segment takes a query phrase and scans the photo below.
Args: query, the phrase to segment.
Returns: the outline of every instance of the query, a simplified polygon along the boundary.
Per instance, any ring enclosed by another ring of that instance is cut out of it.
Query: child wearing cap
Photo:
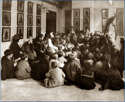
[[[1,72],[1,79],[4,80],[11,78],[16,78],[15,73],[17,61],[16,63],[13,59],[13,54],[12,50],[8,49],[4,52],[4,55],[1,60],[2,69]]]
[[[64,77],[65,79],[65,75],[63,71],[59,68],[58,67],[57,63],[58,64],[56,61],[54,61],[51,63],[52,69],[50,69],[48,73],[47,72],[45,76],[47,77],[44,81],[45,87],[46,87],[50,88],[59,86],[64,85],[64,79],[65,81]]]
[[[28,60],[28,56],[26,54],[22,54],[21,59],[18,63],[17,66],[16,77],[21,80],[26,79],[31,77],[30,73],[31,71],[30,64],[29,66]]]

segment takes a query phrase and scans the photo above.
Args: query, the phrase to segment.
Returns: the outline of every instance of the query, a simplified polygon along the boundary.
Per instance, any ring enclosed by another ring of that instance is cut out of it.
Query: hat
[[[56,68],[58,66],[56,61],[53,61],[51,64],[52,69],[53,68]]]
[[[13,40],[19,40],[20,38],[20,36],[16,34],[16,35],[13,36]]]
[[[9,56],[7,55],[13,54],[13,51],[9,49],[8,49],[4,52],[5,56]]]

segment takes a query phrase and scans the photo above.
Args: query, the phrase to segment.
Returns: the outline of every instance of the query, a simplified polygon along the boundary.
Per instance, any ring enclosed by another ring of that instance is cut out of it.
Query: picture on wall
[[[22,13],[17,13],[17,25],[19,25],[23,26],[24,24],[24,14]]]
[[[80,18],[74,18],[74,26],[80,26]]]
[[[29,26],[33,26],[33,15],[29,15],[28,13],[27,18],[27,25]]]
[[[80,17],[80,9],[74,9],[74,17],[76,18]]]
[[[106,26],[108,19],[102,19],[102,26]]]
[[[102,18],[108,18],[108,9],[102,9]]]
[[[17,35],[18,33],[21,37],[21,39],[23,39],[24,31],[24,27],[17,27]]]
[[[3,0],[3,10],[6,10],[11,11],[11,5],[12,1],[10,0]]]
[[[24,1],[17,1],[17,11],[22,12],[24,12]]]
[[[41,16],[37,16],[36,19],[36,24],[37,26],[41,26]]]
[[[27,38],[34,36],[33,35],[33,28],[31,27],[27,27]]]
[[[83,11],[83,16],[86,17],[90,17],[90,8],[84,8]]]
[[[10,41],[10,38],[11,34],[10,36],[11,32],[11,28],[9,27],[3,27],[2,30],[2,42],[5,42]]]
[[[29,14],[33,14],[33,3],[32,2],[28,2],[28,12]]]
[[[41,15],[41,5],[37,4],[37,15]]]
[[[71,10],[66,10],[65,13],[65,18],[70,18],[71,20]]]
[[[117,18],[116,21],[117,28],[117,32],[118,36],[124,36],[123,21],[123,18]]]
[[[89,18],[85,17],[87,18],[83,18],[83,25],[85,26],[89,26],[90,24],[90,18]]]
[[[38,34],[41,34],[41,27],[36,27],[36,36],[37,38]]]
[[[65,26],[69,26],[70,28],[71,24],[71,19],[65,19]]]
[[[11,24],[11,13],[9,12],[3,11],[2,24],[4,26],[10,26]]]
[[[117,9],[116,10],[116,14],[118,18],[122,18],[123,16],[123,8],[119,8]]]

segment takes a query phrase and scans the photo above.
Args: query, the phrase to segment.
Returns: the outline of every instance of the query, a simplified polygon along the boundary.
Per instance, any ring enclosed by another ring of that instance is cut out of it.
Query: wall
[[[33,2],[33,38],[36,37],[36,8],[37,4],[43,5],[42,6],[47,8],[48,10],[53,11],[57,13],[56,30],[62,32],[64,32],[64,25],[65,25],[63,21],[65,16],[64,13],[65,13],[63,9],[59,9],[55,6],[42,1],[30,1]],[[11,39],[12,41],[12,37],[17,33],[17,1],[12,1],[11,10]],[[25,1],[24,6],[24,38],[19,41],[21,47],[22,45],[27,39],[27,2],[29,1]],[[48,12],[44,12],[42,9],[41,12],[41,33],[44,34],[45,34],[46,30],[46,13]],[[9,48],[9,47],[11,43],[11,41],[8,42],[1,42],[1,58],[4,54],[4,51]],[[4,2],[0,1],[1,9],[2,10],[2,3]],[[1,22],[2,20],[2,12],[1,13]],[[1,36],[2,34],[2,30],[1,31]],[[1,25],[2,26],[2,22]],[[0,28],[2,29],[2,27]],[[2,39],[0,40],[2,41]]]

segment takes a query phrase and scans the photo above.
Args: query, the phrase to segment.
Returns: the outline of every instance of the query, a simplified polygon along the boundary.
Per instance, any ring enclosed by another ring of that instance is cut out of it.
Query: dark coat
[[[18,42],[14,42],[10,45],[10,49],[13,51],[13,55],[16,60],[18,58],[22,55],[20,53],[21,49],[17,43]]]
[[[12,60],[10,60],[4,56],[3,55],[1,62],[2,66],[1,75],[2,80],[5,80],[11,78],[15,78],[16,76],[15,77],[15,72],[16,68],[14,66],[14,61]]]

